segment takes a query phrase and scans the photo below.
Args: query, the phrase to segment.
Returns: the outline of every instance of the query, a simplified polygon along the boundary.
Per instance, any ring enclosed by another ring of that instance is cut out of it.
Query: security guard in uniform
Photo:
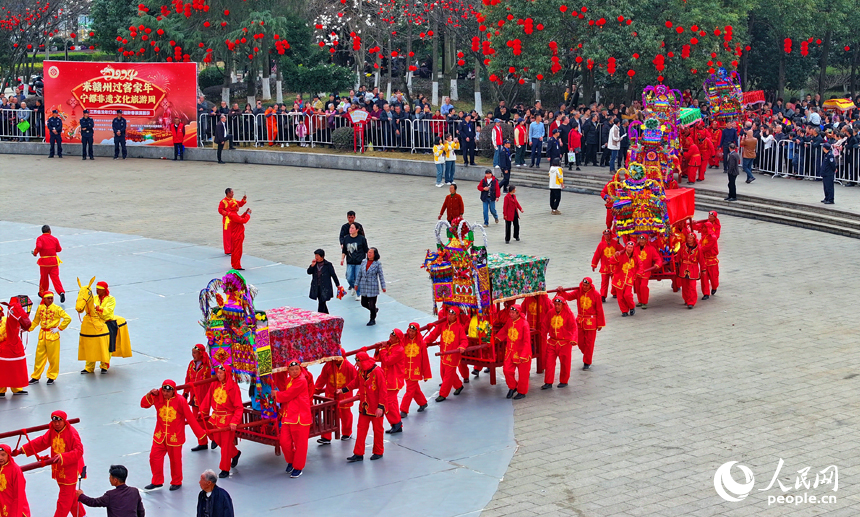
[[[81,136],[82,150],[82,159],[86,160],[88,155],[90,160],[93,160],[94,120],[89,117],[88,110],[84,110],[83,115],[79,122]]]
[[[822,203],[827,204],[834,204],[834,182],[837,165],[834,155],[831,151],[831,145],[826,142],[822,144],[823,155],[819,166],[818,173],[822,178],[823,182],[824,196]]]
[[[126,159],[127,155],[126,144],[126,129],[127,125],[125,120],[122,115],[122,110],[117,110],[117,115],[112,122],[112,128],[114,136],[113,138],[115,147],[114,152],[114,159],[118,159],[121,147],[122,153],[122,159]]]
[[[48,119],[46,123],[49,135],[50,149],[49,158],[53,158],[55,153],[55,146],[59,158],[63,158],[62,151],[62,138],[63,122],[58,114],[58,110],[54,109],[51,116]]]

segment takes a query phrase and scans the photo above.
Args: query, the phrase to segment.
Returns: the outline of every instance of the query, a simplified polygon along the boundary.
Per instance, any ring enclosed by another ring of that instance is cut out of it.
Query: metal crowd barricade
[[[44,122],[37,119],[37,113],[30,109],[24,110],[26,113],[19,109],[0,109],[0,139],[8,141],[44,141]],[[23,119],[27,120],[29,127],[23,132],[18,128],[18,124]]]
[[[365,137],[368,147],[372,144],[373,148],[387,151],[398,150],[404,150],[411,151],[411,137],[410,139],[411,126],[410,121],[403,120],[395,121],[376,119],[368,119],[366,123]]]
[[[257,144],[259,138],[257,134],[258,130],[256,122],[256,116],[252,113],[243,113],[240,114],[228,115],[228,121],[229,131],[232,136],[234,144]]]
[[[428,119],[410,120],[411,132],[413,136],[413,145],[412,152],[428,153],[432,151],[436,138],[441,138],[444,140],[446,136],[445,127],[446,122],[441,120]]]
[[[215,129],[219,115],[208,113],[203,113],[198,115],[198,144],[200,147],[204,147],[209,143],[213,142],[215,133]]]

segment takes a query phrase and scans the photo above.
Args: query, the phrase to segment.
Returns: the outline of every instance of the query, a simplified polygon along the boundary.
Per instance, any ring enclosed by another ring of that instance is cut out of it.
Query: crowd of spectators
[[[42,98],[27,97],[22,87],[13,95],[0,94],[0,134],[4,140],[16,140],[22,142],[32,140],[37,141],[45,139],[45,113]]]

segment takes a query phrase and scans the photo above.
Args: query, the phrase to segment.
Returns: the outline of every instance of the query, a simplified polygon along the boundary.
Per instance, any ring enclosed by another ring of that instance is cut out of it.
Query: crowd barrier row
[[[773,142],[768,148],[760,139],[757,148],[757,155],[754,160],[753,169],[760,172],[772,174],[772,178],[781,177],[793,177],[807,179],[819,179],[818,169],[822,159],[823,151],[822,147],[811,142],[796,143],[788,139],[777,142]],[[833,151],[837,166],[837,172],[835,181],[841,184],[851,184],[858,183],[858,172],[860,172],[860,149],[850,149],[833,145]]]

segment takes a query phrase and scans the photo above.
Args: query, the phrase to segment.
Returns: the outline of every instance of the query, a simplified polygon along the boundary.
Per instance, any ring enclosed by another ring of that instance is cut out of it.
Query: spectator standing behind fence
[[[377,301],[379,294],[380,286],[383,293],[386,292],[386,285],[379,253],[376,247],[370,247],[366,253],[366,257],[360,264],[358,268],[357,283],[357,288],[361,293],[361,305],[369,310],[370,314],[370,319],[366,326],[373,326],[376,324],[375,320],[378,312],[377,305]]]
[[[609,167],[610,173],[615,173],[617,160],[621,146],[622,137],[620,120],[616,117],[612,121],[608,136],[607,148],[610,154],[609,163]]]
[[[504,192],[508,192],[508,186],[510,182],[511,166],[512,165],[511,158],[510,140],[505,140],[504,142],[499,161],[502,174],[502,181],[499,183]]]
[[[529,139],[531,143],[531,159],[530,168],[539,167],[543,143],[542,143],[545,136],[545,127],[542,121],[542,117],[538,114],[533,122],[529,126]]]
[[[49,136],[50,146],[49,158],[53,158],[55,153],[55,144],[58,157],[62,159],[62,135],[63,123],[58,114],[58,110],[54,109],[50,117],[47,122],[47,128]]]
[[[112,122],[112,126],[114,145],[114,160],[118,159],[121,151],[123,160],[127,159],[126,139],[127,123],[122,114],[122,110],[116,110],[116,116]]]
[[[18,142],[24,142],[25,138],[24,138],[30,128],[30,124],[31,110],[27,106],[26,102],[21,102],[20,107],[16,112],[16,123],[18,130],[19,137]]]
[[[460,122],[458,130],[458,136],[463,153],[464,165],[468,165],[475,166],[475,141],[476,135],[475,124],[472,120],[471,114],[465,114],[462,121]]]
[[[741,160],[740,156],[737,152],[737,145],[732,141],[729,145],[729,153],[724,162],[727,168],[726,171],[728,178],[728,197],[723,200],[728,201],[737,201],[736,194],[736,187],[735,183],[736,179],[739,174],[739,165]]]
[[[105,507],[107,511],[107,517],[145,517],[145,511],[140,494],[137,488],[128,486],[126,482],[128,474],[127,467],[120,465],[111,465],[109,469],[109,484],[115,488],[106,492],[102,497],[92,498],[85,495],[82,490],[78,489],[77,494],[78,501],[82,504],[89,507]]]
[[[445,150],[445,183],[448,185],[453,185],[454,181],[456,161],[456,150],[460,149],[459,139],[450,134],[446,135]]]
[[[495,118],[491,136],[492,136],[492,143],[494,147],[493,164],[494,168],[499,168],[499,156],[503,148],[504,142],[502,127],[501,125],[502,121],[500,118]]]
[[[525,155],[527,139],[527,130],[524,119],[519,119],[516,123],[514,130],[515,159],[515,163],[517,167],[523,166],[525,162]]]
[[[199,484],[201,491],[198,496],[197,509],[196,517],[234,517],[234,510],[232,500],[227,491],[216,485],[218,477],[212,470],[207,470],[201,474]]]
[[[747,176],[746,183],[750,183],[756,180],[752,173],[753,163],[756,157],[756,153],[758,144],[758,140],[754,136],[752,130],[747,130],[741,140],[741,146],[743,150],[743,169]]]
[[[436,188],[442,188],[445,175],[446,161],[446,148],[447,146],[440,137],[436,137],[436,142],[433,148],[434,161],[436,168]]]
[[[580,169],[579,165],[582,156],[581,151],[581,147],[582,137],[577,124],[571,126],[567,139],[568,145],[568,170],[575,166],[578,172]]]
[[[599,130],[598,115],[594,112],[589,119],[583,125],[582,135],[585,142],[585,156],[583,160],[583,165],[587,165],[590,160],[594,166],[598,166],[597,155],[597,151],[599,144]]]
[[[818,175],[822,177],[824,192],[824,198],[821,203],[828,204],[834,204],[834,179],[837,167],[834,155],[831,149],[831,143],[824,142],[822,145],[823,152],[821,161],[818,167]]]
[[[509,244],[511,236],[511,227],[513,224],[513,236],[515,240],[519,241],[519,212],[524,212],[516,197],[516,186],[512,185],[509,187],[503,203],[503,216],[505,220],[505,243]]]

